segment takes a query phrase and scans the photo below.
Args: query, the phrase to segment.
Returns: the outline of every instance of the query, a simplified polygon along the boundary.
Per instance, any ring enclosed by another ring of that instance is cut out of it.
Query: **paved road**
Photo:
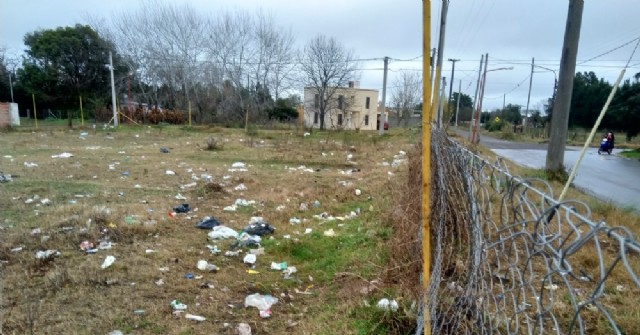
[[[634,208],[640,213],[640,161],[629,159],[616,155],[621,150],[615,149],[611,155],[598,155],[596,148],[590,148],[585,155],[577,172],[574,185],[606,201],[611,201],[620,206]],[[480,144],[490,149],[498,155],[510,160],[520,165],[532,168],[544,168],[546,159],[547,149],[547,144],[524,143],[507,141],[485,136],[480,136]],[[566,147],[564,162],[568,172],[572,168],[579,157],[580,147]],[[461,136],[468,136],[468,132],[458,131]]]

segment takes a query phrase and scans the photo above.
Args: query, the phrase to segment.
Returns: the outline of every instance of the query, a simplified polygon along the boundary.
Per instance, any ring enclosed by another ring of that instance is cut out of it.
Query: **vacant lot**
[[[117,130],[51,130],[31,132],[17,131],[0,133],[0,172],[13,175],[13,181],[0,184],[0,272],[2,285],[0,331],[6,334],[103,334],[116,330],[136,334],[236,334],[239,323],[247,323],[255,334],[347,334],[386,333],[391,322],[379,322],[381,312],[374,306],[382,298],[397,298],[398,292],[384,281],[389,251],[391,190],[406,183],[406,162],[401,152],[409,149],[417,136],[409,131],[388,134],[314,133],[307,136],[295,131],[264,131],[250,132],[217,128],[123,127]],[[259,245],[234,247],[238,239],[208,240],[209,230],[198,229],[194,225],[208,215],[216,218],[221,224],[239,232],[248,225],[251,217],[259,217],[275,228],[275,233],[263,236]],[[276,297],[270,318],[261,318],[258,308],[244,306],[246,296],[255,293]],[[246,254],[259,247],[264,249],[253,266],[243,263]],[[285,278],[283,271],[270,269],[273,261],[298,270]],[[199,270],[196,265],[201,259],[220,268],[217,272]],[[399,299],[402,315],[411,315],[411,301]],[[176,312],[170,305],[174,299],[188,306],[184,312]],[[175,214],[174,207],[188,203],[190,212]],[[116,257],[112,265],[102,268],[108,256]],[[187,314],[205,317],[204,321],[188,320]],[[37,251],[49,251],[54,254],[37,257]],[[80,248],[98,249],[87,253]]]

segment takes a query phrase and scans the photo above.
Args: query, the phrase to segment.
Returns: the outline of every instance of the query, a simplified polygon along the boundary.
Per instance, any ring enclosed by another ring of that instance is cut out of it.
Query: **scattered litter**
[[[353,183],[348,181],[339,181],[338,184],[340,184],[340,185],[345,187],[349,187],[353,186]]]
[[[306,228],[304,234],[308,234],[312,233],[312,229],[310,228]]]
[[[310,133],[306,132],[303,134],[303,137],[306,137],[312,135]]]
[[[93,249],[94,245],[92,242],[88,241],[84,241],[80,243],[79,248],[83,251],[87,251],[91,249]]]
[[[102,265],[101,266],[102,269],[105,269],[109,267],[115,262],[116,258],[113,256],[110,255],[106,257]]]
[[[255,263],[257,259],[256,255],[252,254],[248,254],[244,256],[243,262],[246,264],[251,264],[251,265],[255,264]]]
[[[266,252],[264,252],[264,248],[258,248],[254,249],[250,249],[248,252],[257,256],[262,255]]]
[[[146,249],[145,252],[147,254],[149,254],[157,252],[156,250],[150,249]]]
[[[162,267],[158,269],[159,271],[164,272],[168,272],[169,270],[169,268],[167,267]]]
[[[301,222],[301,220],[296,217],[292,217],[291,219],[290,217],[289,223],[293,225],[300,224]]]
[[[119,330],[115,330],[110,332],[106,335],[125,335]]]
[[[258,274],[261,272],[252,269],[248,269],[245,271],[249,274]]]
[[[308,207],[306,203],[301,203],[299,207],[299,210],[301,211],[305,211],[309,208]]]
[[[212,228],[220,225],[220,222],[216,219],[212,217],[206,216],[194,226],[197,228],[204,229],[212,229]]]
[[[31,231],[31,236],[35,236],[41,234],[41,230],[40,228],[36,228]]]
[[[377,307],[382,310],[387,311],[392,311],[394,312],[398,310],[399,306],[396,300],[390,300],[386,298],[382,298],[377,304]]]
[[[189,204],[185,203],[185,204],[180,205],[173,208],[173,211],[177,213],[186,213],[190,211]]]
[[[12,176],[9,174],[4,174],[0,172],[0,183],[8,182],[12,181]]]
[[[284,279],[289,279],[291,275],[297,272],[297,268],[294,266],[290,266],[292,267],[288,267],[283,271]]]
[[[243,191],[247,190],[247,188],[244,184],[240,183],[242,184],[237,185],[234,189],[237,191]]]
[[[356,189],[355,191],[355,195],[358,196],[362,195],[361,194],[361,190],[360,189]]]
[[[255,204],[256,203],[254,200],[236,199],[235,203],[233,204],[236,206],[250,206]]]
[[[334,230],[332,229],[330,229],[326,231],[322,234],[325,236],[332,237],[336,236],[336,234]]]
[[[184,276],[185,279],[193,279],[194,277],[195,276],[191,273],[186,273]]]
[[[194,315],[190,314],[186,314],[185,317],[186,319],[201,322],[206,320],[206,318],[202,316]]]
[[[226,251],[224,254],[224,256],[230,257],[234,257],[238,256],[243,252],[240,250],[236,251]]]
[[[136,309],[138,310],[134,310],[134,314],[139,315],[143,315],[145,312],[145,310],[141,309]]]
[[[213,254],[217,254],[221,252],[218,248],[218,246],[217,245],[211,246],[212,245],[207,245],[207,247],[210,251]]]
[[[37,251],[36,254],[36,259],[45,260],[51,259],[54,257],[60,256],[60,252],[56,250],[53,250],[49,249],[51,250],[41,251]]]
[[[213,264],[208,263],[206,260],[199,260],[197,263],[197,268],[201,271],[206,271],[213,272],[218,271],[218,267]]]
[[[324,212],[317,215],[314,215],[313,217],[320,220],[331,221],[335,220],[336,218],[326,212]]]
[[[315,208],[319,208],[321,204],[320,201],[316,200],[312,203],[312,206]]]
[[[274,304],[278,302],[278,299],[270,295],[262,295],[257,293],[246,296],[244,303],[245,307],[256,307],[260,312],[260,316],[263,318],[267,318],[272,314],[270,309]]]
[[[220,225],[220,226],[213,227],[212,231],[208,233],[208,237],[211,239],[217,239],[236,238],[239,234],[234,230],[228,227]]]
[[[167,175],[176,175],[176,173],[174,171],[170,170],[166,170],[165,173]]]
[[[291,237],[288,233],[287,235],[283,235],[283,238],[286,239],[290,239]]]
[[[47,199],[49,198],[45,198],[40,201],[42,205],[47,206],[51,204],[51,200]]]
[[[284,262],[279,263],[273,262],[271,264],[271,269],[274,270],[281,271],[286,269],[287,268],[287,264],[288,263]]]
[[[246,166],[246,164],[242,162],[237,162],[233,163],[231,167],[234,168],[245,168]]]
[[[237,210],[237,207],[234,205],[229,205],[231,206],[227,206],[222,209],[225,211],[229,211],[233,212]]]
[[[135,224],[139,223],[138,222],[134,217],[129,215],[124,217],[124,222],[129,225]]]
[[[287,208],[286,207],[285,205],[284,205],[280,205],[276,207],[276,211],[282,211]]]
[[[243,231],[238,235],[237,240],[232,246],[234,248],[242,247],[247,248],[255,246],[259,246],[262,240],[260,236],[248,234],[248,233]]]
[[[161,154],[162,153],[168,153],[170,152],[168,148],[162,147],[160,149]]]
[[[236,331],[237,330],[238,335],[252,335],[252,331],[250,325],[246,323],[239,323],[241,324],[238,324]]]
[[[197,183],[195,182],[193,182],[188,184],[182,185],[180,187],[181,189],[185,189],[192,188],[197,186]]]
[[[616,290],[620,292],[623,292],[625,289],[623,285],[616,285]]]
[[[161,286],[164,285],[164,281],[161,277],[159,280],[155,281],[155,283],[157,286]]]
[[[19,252],[23,250],[23,247],[21,246],[17,247],[16,247],[12,249],[11,250],[12,253],[16,253]]]
[[[64,152],[65,153],[63,153],[56,155],[51,156],[51,158],[69,158],[74,156],[73,154]]]
[[[30,168],[37,167],[38,165],[38,164],[31,162],[24,162],[24,166],[28,168]]]
[[[250,222],[243,230],[245,232],[251,235],[255,235],[262,236],[271,234],[276,230],[270,224],[264,221],[262,217],[251,217]]]
[[[171,308],[175,311],[183,311],[187,309],[187,305],[186,305],[181,302],[177,300],[173,300],[170,304]]]
[[[124,177],[128,177],[129,176],[129,172],[125,171],[120,174]]]

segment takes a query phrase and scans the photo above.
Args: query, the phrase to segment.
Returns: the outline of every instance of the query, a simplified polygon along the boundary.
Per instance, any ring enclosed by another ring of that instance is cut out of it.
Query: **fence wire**
[[[559,203],[554,200],[553,189],[546,181],[538,179],[525,179],[513,176],[502,162],[491,163],[449,139],[444,132],[434,130],[431,143],[432,157],[432,265],[426,310],[430,315],[432,334],[627,334],[639,332],[638,318],[640,307],[623,303],[622,296],[640,292],[640,281],[637,274],[640,267],[640,245],[628,229],[592,220],[590,208],[584,202],[569,200]],[[417,334],[422,334],[422,315],[419,315]]]

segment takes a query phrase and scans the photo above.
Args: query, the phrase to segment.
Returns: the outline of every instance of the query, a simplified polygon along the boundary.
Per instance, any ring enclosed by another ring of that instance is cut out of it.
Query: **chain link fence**
[[[569,200],[559,203],[555,201],[552,187],[545,180],[520,178],[510,174],[507,167],[499,160],[494,164],[449,139],[444,132],[434,130],[432,136],[432,212],[431,225],[432,265],[426,305],[419,313],[416,334],[421,334],[425,311],[429,316],[433,334],[640,334],[640,306],[626,303],[624,297],[640,293],[640,281],[637,274],[640,268],[640,245],[628,229],[592,219],[590,207],[579,201]]]

